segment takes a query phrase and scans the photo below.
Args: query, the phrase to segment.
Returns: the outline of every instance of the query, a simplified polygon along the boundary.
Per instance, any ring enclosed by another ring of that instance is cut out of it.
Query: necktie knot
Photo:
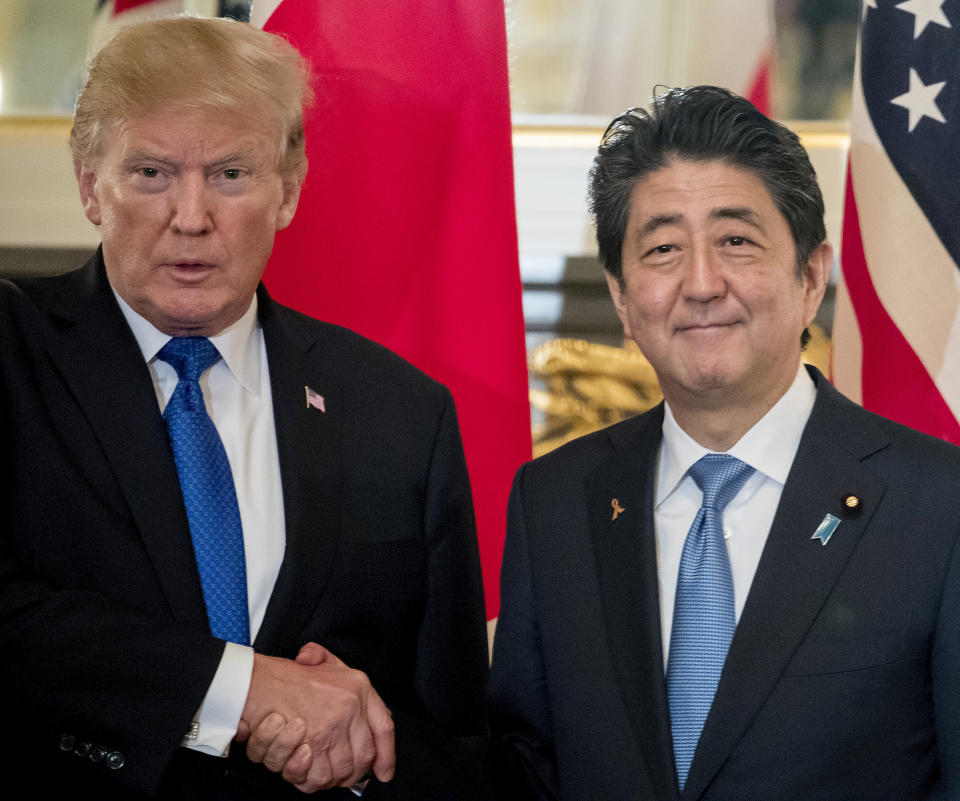
[[[689,473],[703,494],[702,506],[722,512],[728,503],[735,497],[749,477],[755,472],[753,467],[734,457],[727,454],[707,454],[689,468]]]
[[[182,380],[197,381],[204,371],[220,360],[221,356],[216,347],[206,337],[175,337],[170,339],[156,356],[171,365],[177,373],[178,379]]]

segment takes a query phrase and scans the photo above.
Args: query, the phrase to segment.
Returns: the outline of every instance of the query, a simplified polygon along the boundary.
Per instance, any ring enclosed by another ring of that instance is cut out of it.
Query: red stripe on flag
[[[759,111],[766,115],[771,115],[771,68],[772,54],[768,51],[761,60],[753,77],[750,82],[745,96]]]
[[[861,333],[863,357],[862,396],[864,407],[883,416],[954,443],[960,443],[960,426],[924,366],[885,309],[874,287],[864,253],[852,175],[848,167],[842,243],[842,260],[844,277]]]
[[[279,236],[264,280],[275,298],[316,317],[347,326],[393,349],[447,385],[455,397],[475,502],[488,615],[497,615],[499,573],[508,494],[514,471],[531,453],[528,389],[516,235],[504,9],[502,0],[410,0],[385,4],[377,0],[284,0],[269,18],[265,28],[288,37],[312,63],[317,79],[317,101],[306,119],[309,171],[293,225]]]
[[[153,0],[114,0],[114,8],[113,12],[115,15],[136,7],[144,5],[155,1]]]

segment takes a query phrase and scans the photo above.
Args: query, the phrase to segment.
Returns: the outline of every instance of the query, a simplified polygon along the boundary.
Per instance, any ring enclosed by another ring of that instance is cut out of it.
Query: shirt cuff
[[[254,660],[254,650],[250,647],[227,642],[218,667],[191,727],[182,744],[189,749],[216,756],[227,756],[232,741],[236,734],[251,682]]]

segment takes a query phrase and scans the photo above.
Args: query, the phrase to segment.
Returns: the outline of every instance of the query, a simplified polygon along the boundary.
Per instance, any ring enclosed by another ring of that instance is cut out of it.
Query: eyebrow
[[[178,167],[178,162],[150,151],[144,150],[139,150],[130,153],[123,158],[122,165],[127,166],[140,161],[147,161],[157,163],[169,167]],[[257,157],[257,148],[243,148],[220,157],[208,164],[204,165],[206,169],[215,169],[231,162],[240,161],[248,161]]]
[[[660,228],[678,224],[683,218],[683,214],[659,214],[651,217],[644,223],[639,232],[641,237],[647,236]]]
[[[140,161],[146,161],[159,163],[168,166],[174,166],[176,163],[169,159],[154,153],[144,150],[138,150],[127,154],[122,160],[123,166],[128,166]]]
[[[741,207],[721,207],[711,210],[708,218],[716,220],[738,220],[762,232],[765,230],[761,223],[759,215],[751,208],[743,206]],[[680,224],[685,217],[681,212],[673,214],[659,214],[651,216],[640,228],[639,235],[644,237],[664,227]]]
[[[753,227],[762,232],[765,230],[761,222],[759,215],[752,209],[748,207],[722,207],[711,211],[710,216],[713,219],[726,219],[737,220]]]
[[[241,149],[225,155],[206,165],[209,168],[214,169],[229,163],[238,161],[242,162],[246,162],[254,160],[258,157],[258,148],[254,147],[250,147]]]

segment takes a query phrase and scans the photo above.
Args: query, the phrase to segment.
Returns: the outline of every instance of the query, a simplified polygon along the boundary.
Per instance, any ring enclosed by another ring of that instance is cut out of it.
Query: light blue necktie
[[[736,495],[755,469],[730,455],[707,454],[690,468],[689,473],[703,493],[702,504],[685,540],[679,567],[667,670],[668,695],[675,757],[680,788],[684,786],[702,729],[710,709],[736,625],[732,575],[723,531],[722,514],[725,507]]]
[[[157,355],[174,368],[179,380],[163,414],[174,455],[192,539],[211,631],[215,637],[246,645],[250,644],[245,563],[242,527],[232,474],[225,450],[213,422],[207,414],[199,379],[202,373],[222,358],[215,346],[204,337],[178,337],[170,340]]]

